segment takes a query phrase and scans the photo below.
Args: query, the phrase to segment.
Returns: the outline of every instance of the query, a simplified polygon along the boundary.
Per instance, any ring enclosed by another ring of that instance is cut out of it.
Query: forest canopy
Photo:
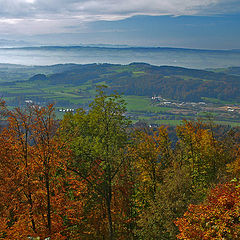
[[[184,121],[176,129],[176,140],[171,139],[171,129],[165,126],[151,127],[145,124],[133,125],[125,114],[125,104],[120,95],[108,93],[105,87],[100,87],[94,100],[89,106],[89,110],[78,109],[76,113],[67,113],[61,122],[54,119],[54,105],[43,107],[31,105],[24,109],[16,108],[10,111],[2,100],[1,105],[1,114],[7,123],[0,130],[0,239],[96,239],[221,239],[238,239],[240,235],[239,220],[239,181],[240,167],[239,142],[240,133],[239,128],[223,130],[210,122],[206,123],[199,121]]]

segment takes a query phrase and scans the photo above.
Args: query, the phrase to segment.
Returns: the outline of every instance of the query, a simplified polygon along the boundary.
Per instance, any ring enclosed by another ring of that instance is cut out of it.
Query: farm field
[[[222,69],[213,71],[198,70],[175,67],[159,67],[141,63],[134,63],[129,65],[97,64],[90,64],[82,65],[72,64],[35,67],[19,66],[11,65],[6,69],[0,67],[0,94],[10,107],[24,106],[28,103],[32,103],[40,105],[45,105],[49,103],[54,103],[56,110],[56,117],[61,119],[68,109],[88,108],[89,103],[93,100],[96,93],[96,86],[101,85],[108,86],[107,91],[114,92],[116,91],[121,94],[126,103],[127,114],[134,122],[143,121],[149,124],[164,124],[175,125],[180,124],[183,119],[195,120],[196,119],[204,119],[210,114],[212,118],[216,123],[234,126],[240,126],[240,111],[239,107],[240,99],[240,76],[236,75],[226,74],[227,70]],[[17,76],[17,81],[13,81],[13,76]],[[230,82],[226,85],[226,78]],[[221,88],[221,81],[224,85]]]

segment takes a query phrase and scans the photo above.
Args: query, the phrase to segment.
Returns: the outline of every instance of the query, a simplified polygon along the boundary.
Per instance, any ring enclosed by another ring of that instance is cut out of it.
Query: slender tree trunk
[[[109,240],[113,240],[114,238],[113,227],[112,218],[111,209],[112,193],[112,188],[111,171],[111,167],[109,162],[107,168],[106,174],[107,172],[106,183],[107,183],[106,190],[106,197],[107,213],[108,217],[109,231]],[[107,144],[107,148],[108,150],[108,146]]]
[[[23,149],[25,153],[25,157],[24,155],[25,161],[25,166],[27,170],[27,180],[28,196],[28,202],[30,206],[30,215],[32,226],[33,231],[36,233],[36,226],[33,215],[33,204],[32,195],[30,189],[30,176],[28,170],[28,129],[25,123],[25,125],[24,125],[26,130],[25,135],[25,147],[24,145]]]
[[[47,172],[45,175],[46,179],[46,183],[47,197],[47,226],[49,234],[50,236],[51,234],[51,209],[50,196],[50,192],[49,177]]]
[[[109,192],[107,198],[106,202],[107,206],[108,221],[109,227],[109,239],[112,240],[114,239],[113,226],[112,222],[111,207],[111,192]],[[111,186],[109,187],[110,189],[111,191]]]
[[[36,227],[33,215],[33,203],[32,198],[30,193],[28,197],[30,199],[28,200],[30,205],[30,214],[32,226],[33,231],[36,233]]]

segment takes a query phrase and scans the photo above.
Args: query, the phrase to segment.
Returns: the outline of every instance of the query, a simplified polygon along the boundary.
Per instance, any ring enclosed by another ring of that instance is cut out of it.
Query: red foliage
[[[228,183],[219,185],[211,191],[211,193],[205,202],[199,205],[190,205],[187,211],[182,218],[177,219],[175,223],[178,227],[181,233],[177,236],[179,240],[180,239],[206,239],[204,240],[213,239],[240,239],[240,187],[237,182],[232,182]]]

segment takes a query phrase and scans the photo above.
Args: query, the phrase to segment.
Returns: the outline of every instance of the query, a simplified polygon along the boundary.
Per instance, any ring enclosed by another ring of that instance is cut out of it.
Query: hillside
[[[25,105],[26,101],[30,100],[40,105],[54,102],[57,108],[71,108],[87,107],[94,97],[96,93],[96,85],[107,85],[110,92],[116,91],[123,95],[127,103],[127,108],[131,118],[138,121],[142,119],[146,121],[157,123],[168,123],[176,124],[183,119],[192,119],[204,115],[205,111],[214,114],[216,120],[228,124],[239,124],[239,114],[240,110],[234,105],[240,102],[240,76],[231,74],[227,74],[218,70],[212,71],[200,70],[169,66],[155,66],[144,63],[132,63],[128,65],[112,64],[88,64],[82,65],[72,64],[36,67],[17,66],[0,71],[0,78],[4,79],[4,76],[8,76],[7,71],[12,74],[16,71],[19,80],[17,81],[8,78],[8,82],[4,82],[0,83],[0,94],[6,100],[8,105],[13,106]],[[158,96],[157,101],[152,99],[153,96]],[[206,102],[206,105],[198,105],[202,102]]]
[[[213,69],[209,69],[215,72],[223,73],[228,74],[240,76],[240,67],[231,67],[227,68]]]
[[[138,71],[125,71],[114,75],[113,79],[108,79],[107,81],[113,89],[128,95],[140,95],[147,96],[160,95],[165,98],[175,99],[181,101],[200,101],[204,97],[209,97],[227,101],[231,100],[235,101],[239,101],[240,93],[240,77],[238,76],[228,75],[224,73],[216,73],[208,71],[189,69],[177,67],[163,66],[158,67],[144,64],[143,65],[133,64],[133,66],[139,68]]]
[[[226,72],[217,72],[168,66],[154,66],[143,63],[133,63],[128,65],[97,64],[77,65],[57,65],[53,67],[44,67],[41,73],[41,68],[36,68],[37,74],[30,77],[28,81],[24,82],[23,87],[29,92],[38,90],[44,96],[44,88],[63,87],[67,88],[72,87],[82,89],[83,85],[88,85],[88,90],[93,90],[95,84],[105,83],[112,89],[127,95],[148,96],[159,95],[166,98],[182,101],[201,101],[202,97],[213,98],[225,101],[240,101],[240,76],[224,73]],[[11,87],[16,93],[24,91],[21,87],[21,81],[11,82]],[[1,91],[1,95],[11,94],[11,90],[7,91]],[[7,83],[3,83],[5,87],[10,85]],[[31,69],[32,73],[35,70]]]

